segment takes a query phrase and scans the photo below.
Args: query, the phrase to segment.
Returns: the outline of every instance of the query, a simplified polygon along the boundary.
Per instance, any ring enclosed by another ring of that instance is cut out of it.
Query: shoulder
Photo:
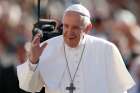
[[[41,43],[42,46],[43,43],[47,43],[47,45],[48,43],[47,48],[56,48],[60,46],[61,44],[62,46],[63,40],[63,36],[61,35],[59,36],[57,36],[47,40]]]
[[[41,42],[41,46],[43,43],[47,43],[48,45],[47,46],[43,51],[42,55],[48,55],[46,54],[51,55],[49,54],[54,53],[61,49],[61,48],[63,44],[63,37],[61,34],[60,36],[54,37],[45,41],[42,43]]]
[[[114,43],[111,42],[104,39],[93,36],[89,35],[86,35],[87,38],[89,43],[93,45],[94,46],[101,46],[104,47],[102,46],[107,47],[116,47]]]

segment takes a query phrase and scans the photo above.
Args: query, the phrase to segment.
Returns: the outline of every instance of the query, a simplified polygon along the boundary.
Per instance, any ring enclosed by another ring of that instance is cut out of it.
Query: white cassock
[[[71,74],[72,74],[72,78],[73,76],[77,67],[81,54],[82,50],[85,44],[85,48],[79,68],[75,78],[74,83],[76,90],[74,90],[74,93],[124,93],[130,88],[134,85],[134,82],[126,68],[122,58],[118,50],[115,45],[109,42],[92,36],[86,35],[85,35],[84,39],[80,41],[79,46],[75,48],[71,48],[66,45],[65,46],[66,52],[66,56],[68,60]],[[24,64],[20,65],[17,67],[17,71],[19,82],[20,88],[21,88],[27,91],[33,92],[38,91],[44,86],[46,87],[46,93],[69,93],[69,91],[65,88],[69,86],[70,82],[70,76],[68,72],[68,69],[66,65],[66,60],[64,55],[64,51],[63,36],[58,36],[47,41],[48,45],[44,50],[40,58],[40,61],[38,65],[34,65],[32,64],[27,60]]]

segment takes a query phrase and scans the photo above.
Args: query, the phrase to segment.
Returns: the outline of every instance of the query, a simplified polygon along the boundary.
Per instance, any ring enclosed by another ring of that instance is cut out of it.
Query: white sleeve
[[[45,93],[63,93],[57,90],[52,90],[54,91],[47,89],[46,88]]]
[[[24,64],[17,66],[17,72],[19,83],[19,87],[24,90],[28,92],[36,92],[40,91],[43,86],[43,82],[38,69],[36,69],[37,65],[36,63],[35,65],[30,63],[28,59]]]
[[[110,87],[109,86],[110,90],[110,93],[127,93],[124,91],[126,91],[133,86],[134,86],[135,82],[134,84],[134,81],[126,68],[126,67],[119,51],[115,45],[112,45],[112,48],[108,50],[109,54],[107,55],[108,59],[107,65],[108,67],[107,66],[108,71],[107,69],[108,73],[108,80]]]

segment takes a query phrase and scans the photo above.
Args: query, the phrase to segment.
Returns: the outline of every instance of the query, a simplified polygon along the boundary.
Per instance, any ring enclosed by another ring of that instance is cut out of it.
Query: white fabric
[[[74,4],[70,6],[65,10],[65,13],[69,11],[72,11],[77,12],[81,14],[90,18],[90,14],[87,8],[86,9],[83,5],[79,4]]]
[[[19,83],[20,88],[25,90],[26,91],[31,92],[35,92],[40,91],[40,90],[44,84],[43,83],[42,79],[38,70],[34,71],[34,70],[36,67],[37,66],[32,64],[32,66],[29,62],[29,60],[26,60],[28,61],[23,64],[18,66],[17,68],[17,72]]]
[[[124,64],[120,54],[118,50],[113,44],[101,39],[96,38],[88,35],[85,35],[86,41],[86,46],[82,60],[82,64],[81,64],[76,76],[75,81],[74,83],[77,89],[74,93],[123,93],[134,85],[134,82],[127,70]],[[64,89],[69,85],[70,81],[69,75],[66,68],[66,64],[64,55],[63,42],[63,38],[62,36],[58,36],[47,41],[48,45],[43,52],[40,58],[40,61],[37,70],[39,74],[34,77],[29,77],[28,73],[25,73],[21,75],[21,72],[32,70],[25,67],[28,66],[29,68],[29,65],[22,65],[18,67],[18,75],[20,86],[21,88],[25,90],[36,91],[40,88],[43,83],[41,83],[42,80],[47,88],[46,93],[52,93],[50,92],[61,93],[67,93],[69,92]],[[77,61],[79,60],[79,53],[81,52],[84,43],[78,46],[77,49],[66,47],[66,51],[67,53],[70,65],[71,73],[73,74],[77,65]],[[29,78],[31,79],[35,77],[34,82],[38,82],[38,88],[34,88],[34,85],[30,90],[29,83],[33,84],[30,82]],[[30,73],[30,75],[32,74],[34,73]],[[28,80],[25,79],[27,79],[28,76]],[[25,81],[26,80],[26,82],[22,82]]]

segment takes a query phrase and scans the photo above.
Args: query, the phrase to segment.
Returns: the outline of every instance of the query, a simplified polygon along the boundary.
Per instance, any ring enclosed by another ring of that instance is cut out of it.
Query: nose
[[[70,30],[66,33],[70,36],[75,36],[75,32],[72,30]]]

